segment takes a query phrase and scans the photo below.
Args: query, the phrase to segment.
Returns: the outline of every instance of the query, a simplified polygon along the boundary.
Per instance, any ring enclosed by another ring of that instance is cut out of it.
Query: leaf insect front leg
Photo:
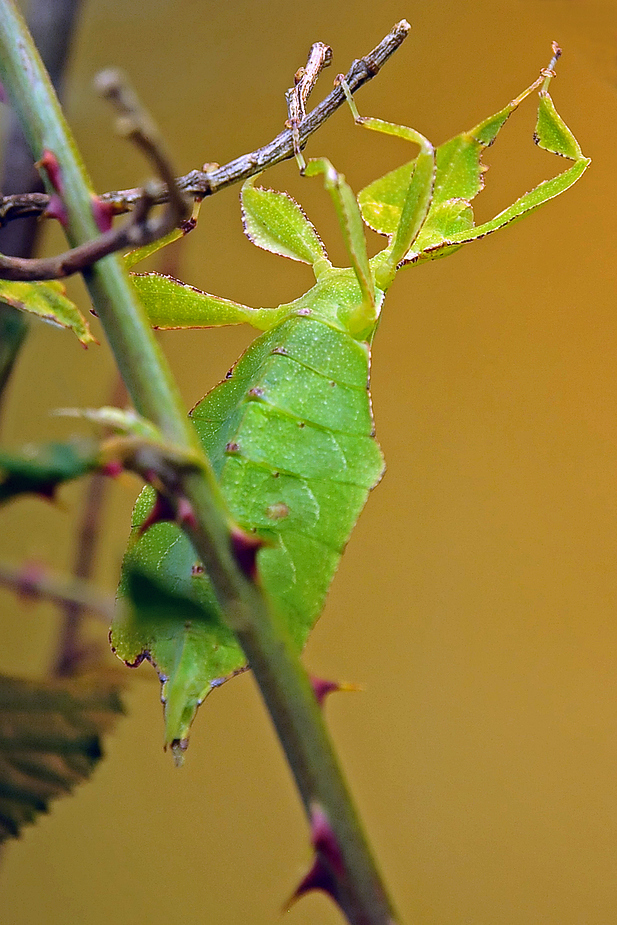
[[[361,293],[361,301],[356,310],[349,320],[350,331],[361,331],[374,327],[380,311],[376,305],[376,294],[375,283],[369,262],[363,221],[355,195],[342,174],[338,172],[328,158],[310,159],[303,172],[305,176],[315,176],[323,173],[325,189],[331,194],[346,246]]]
[[[363,299],[351,324],[361,330],[375,324],[379,311],[376,307],[376,289],[384,292],[392,282],[399,264],[419,234],[431,206],[436,173],[436,159],[435,148],[425,136],[413,129],[374,118],[360,116],[349,87],[342,74],[336,77],[344,92],[356,123],[372,130],[402,138],[419,145],[420,152],[409,180],[397,229],[388,247],[371,263],[368,257],[363,221],[356,197],[342,175],[338,173],[330,161],[324,158],[311,160],[301,171],[306,177],[323,173],[325,186],[332,197]]]
[[[368,129],[407,140],[418,145],[420,150],[415,162],[404,197],[402,210],[396,231],[389,246],[380,254],[375,271],[377,285],[384,290],[391,284],[400,263],[415,241],[428,214],[432,201],[436,175],[436,150],[428,139],[418,131],[406,126],[389,122],[373,117],[363,117],[359,113],[352,94],[343,75],[338,75],[337,79],[343,90],[352,113],[355,123]]]

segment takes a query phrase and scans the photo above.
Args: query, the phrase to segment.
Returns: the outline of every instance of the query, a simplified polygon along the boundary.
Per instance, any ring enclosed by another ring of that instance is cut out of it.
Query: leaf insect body
[[[558,51],[554,59],[538,80],[494,116],[436,148],[416,130],[370,118],[359,117],[349,90],[345,89],[356,121],[369,129],[403,138],[420,146],[418,157],[371,183],[357,197],[327,159],[310,160],[304,171],[307,176],[322,175],[335,206],[351,262],[350,268],[334,268],[313,225],[288,194],[245,183],[241,194],[245,233],[258,247],[311,265],[317,282],[303,297],[277,308],[255,309],[201,292],[156,273],[133,277],[154,326],[164,328],[248,323],[262,331],[222,381],[190,413],[236,524],[265,541],[257,556],[258,577],[300,650],[320,612],[343,551],[369,493],[383,475],[383,457],[375,439],[368,384],[371,345],[386,291],[400,267],[442,256],[523,216],[571,186],[589,165],[575,138],[556,112],[547,90]],[[135,507],[132,538],[125,560],[121,587],[132,600],[112,628],[112,646],[121,659],[134,666],[146,658],[154,664],[163,683],[167,743],[181,762],[194,712],[210,690],[246,667],[245,655],[221,620],[207,575],[198,566],[190,543],[174,523],[158,522],[142,534],[141,528],[153,505],[153,491],[145,488]],[[572,165],[556,177],[540,184],[490,221],[475,226],[471,202],[483,186],[481,155],[522,100],[539,87],[540,100],[535,140],[541,147],[572,160]],[[387,237],[387,246],[369,260],[362,223]]]

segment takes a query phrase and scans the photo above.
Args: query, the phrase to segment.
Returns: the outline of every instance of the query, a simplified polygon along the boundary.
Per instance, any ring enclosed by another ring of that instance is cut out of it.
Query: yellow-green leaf
[[[72,330],[84,346],[98,342],[91,332],[87,321],[73,301],[66,297],[66,291],[62,282],[55,280],[40,282],[31,282],[11,281],[2,279],[0,283],[0,301],[13,307],[36,315],[47,322]]]

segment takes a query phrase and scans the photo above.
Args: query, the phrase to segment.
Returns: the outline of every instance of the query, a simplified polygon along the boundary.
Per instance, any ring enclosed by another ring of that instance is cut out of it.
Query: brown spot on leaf
[[[280,520],[286,518],[289,514],[289,507],[283,502],[276,502],[269,505],[266,509],[266,516],[273,520]]]

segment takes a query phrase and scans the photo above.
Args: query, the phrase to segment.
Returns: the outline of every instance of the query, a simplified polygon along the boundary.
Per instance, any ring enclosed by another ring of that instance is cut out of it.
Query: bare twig
[[[175,180],[175,186],[184,194],[193,198],[202,198],[243,180],[281,161],[295,156],[292,128],[287,128],[268,144],[221,167],[205,170],[195,170]],[[353,62],[345,78],[352,94],[376,75],[384,64],[403,42],[411,28],[407,20],[401,20],[368,55]],[[9,196],[0,199],[0,226],[20,217],[43,214],[49,205],[50,196],[38,193]],[[336,86],[325,99],[303,119],[298,131],[300,147],[304,146],[309,138],[346,100],[341,86]],[[143,195],[143,189],[135,188],[109,192],[100,196],[101,201],[111,206],[115,214],[121,214],[132,210]],[[157,184],[152,187],[153,204],[161,204],[169,201],[169,184]]]
[[[167,207],[160,216],[153,218],[150,214],[156,198],[148,185],[142,190],[131,219],[119,228],[108,230],[96,238],[61,254],[46,258],[27,258],[0,256],[0,278],[27,281],[63,278],[90,266],[103,257],[121,250],[143,246],[162,237],[189,216],[189,200],[175,187],[173,171],[154,123],[139,102],[135,94],[119,71],[109,70],[101,73],[97,79],[97,87],[100,93],[114,105],[119,114],[118,130],[137,145],[153,163],[162,180],[171,191]]]
[[[157,222],[152,223],[151,230],[155,239],[169,232],[190,214],[189,201],[177,186],[171,166],[171,160],[165,150],[162,137],[158,131],[156,125],[138,99],[126,78],[120,71],[111,69],[101,72],[96,79],[96,86],[101,95],[114,105],[119,115],[116,125],[117,131],[135,143],[155,166],[160,177],[169,190],[169,207]],[[151,243],[144,240],[142,244]]]
[[[25,599],[43,599],[62,605],[69,603],[75,604],[80,608],[103,618],[106,622],[110,622],[114,615],[115,603],[112,596],[103,594],[95,589],[89,582],[77,577],[60,575],[47,568],[34,563],[21,563],[17,565],[0,561],[0,584],[12,589]]]
[[[96,472],[89,478],[85,491],[80,521],[76,533],[76,544],[74,556],[73,574],[78,582],[89,582],[92,576],[93,566],[100,534],[102,514],[109,488],[109,479],[101,472]],[[92,608],[82,599],[67,596],[60,602],[63,613],[63,619],[52,669],[54,676],[59,677],[73,676],[82,665],[85,650],[81,637],[81,631],[84,615]],[[117,373],[110,404],[121,408],[126,402],[127,393],[120,376]]]

